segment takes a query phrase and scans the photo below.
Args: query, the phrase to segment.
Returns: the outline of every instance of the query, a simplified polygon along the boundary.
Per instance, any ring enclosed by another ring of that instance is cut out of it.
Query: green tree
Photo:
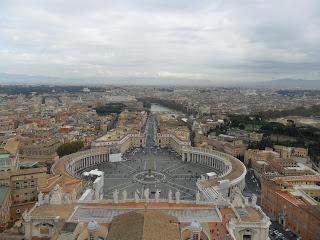
[[[240,123],[238,127],[239,129],[244,130],[245,129],[245,125],[242,123]]]
[[[57,153],[59,156],[60,157],[74,153],[80,150],[84,147],[84,145],[82,141],[73,141],[71,142],[65,143],[58,147],[57,152]]]

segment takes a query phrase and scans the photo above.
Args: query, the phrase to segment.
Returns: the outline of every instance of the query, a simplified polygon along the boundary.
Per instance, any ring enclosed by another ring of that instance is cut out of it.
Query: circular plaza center
[[[208,166],[182,161],[181,157],[173,151],[166,149],[162,149],[154,147],[142,148],[128,152],[122,156],[122,162],[107,162],[84,169],[87,171],[94,169],[98,169],[104,172],[104,198],[111,199],[112,195],[115,190],[122,191],[126,190],[129,198],[134,198],[135,194],[138,194],[141,198],[145,189],[149,189],[150,197],[154,198],[156,191],[160,192],[161,197],[167,198],[170,190],[174,193],[179,190],[181,199],[188,200],[194,199],[198,188],[196,184],[201,175],[211,172],[214,172],[218,175],[217,169],[212,168]]]

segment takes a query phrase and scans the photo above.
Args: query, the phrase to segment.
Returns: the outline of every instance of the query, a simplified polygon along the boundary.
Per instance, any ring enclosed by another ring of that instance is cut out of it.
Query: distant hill
[[[186,79],[182,79],[159,77],[119,77],[99,78],[95,77],[89,78],[64,78],[45,76],[34,76],[19,74],[9,74],[0,72],[0,84],[9,84],[14,85],[18,84],[35,85],[39,84],[46,85],[107,85],[139,85],[172,86],[176,85],[179,86],[213,86],[214,82],[207,80],[195,79],[197,80]]]
[[[262,82],[250,83],[246,83],[241,81],[229,82],[220,82],[201,79],[188,79],[164,77],[116,77],[100,78],[96,77],[88,78],[70,78],[43,76],[33,76],[21,74],[15,74],[1,73],[0,71],[0,84],[8,84],[15,85],[19,84],[34,85],[82,85],[86,86],[103,85],[135,85],[158,86],[167,86],[210,87],[238,87],[261,88],[291,89],[320,89],[320,80],[283,79],[281,79]]]
[[[287,89],[320,89],[320,80],[310,80],[292,79],[277,79],[279,80],[275,80],[259,83],[258,82],[257,86],[262,87],[272,88]]]
[[[46,76],[34,76],[19,74],[15,74],[1,73],[0,71],[0,84],[13,84],[11,85],[19,84],[25,84],[29,85],[40,84],[64,84],[66,80],[65,79],[52,77]]]

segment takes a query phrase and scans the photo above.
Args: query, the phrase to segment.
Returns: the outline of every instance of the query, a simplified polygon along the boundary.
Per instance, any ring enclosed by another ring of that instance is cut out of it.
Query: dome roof
[[[190,224],[189,229],[192,231],[201,231],[202,229],[201,224],[199,222],[195,221],[194,221]]]
[[[89,222],[87,226],[88,231],[93,232],[91,231],[96,231],[97,230],[99,226],[97,222],[93,220]]]

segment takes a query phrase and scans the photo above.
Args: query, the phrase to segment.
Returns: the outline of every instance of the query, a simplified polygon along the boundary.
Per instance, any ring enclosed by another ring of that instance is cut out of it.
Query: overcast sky
[[[206,1],[196,0],[106,0],[102,1],[90,0],[24,0],[20,1],[8,0],[0,0],[0,72],[18,74],[70,77],[96,77],[104,79],[115,77],[165,77],[181,79],[204,79],[216,82],[231,81],[261,81],[282,78],[320,79],[320,0],[314,0],[233,0],[210,0]]]

